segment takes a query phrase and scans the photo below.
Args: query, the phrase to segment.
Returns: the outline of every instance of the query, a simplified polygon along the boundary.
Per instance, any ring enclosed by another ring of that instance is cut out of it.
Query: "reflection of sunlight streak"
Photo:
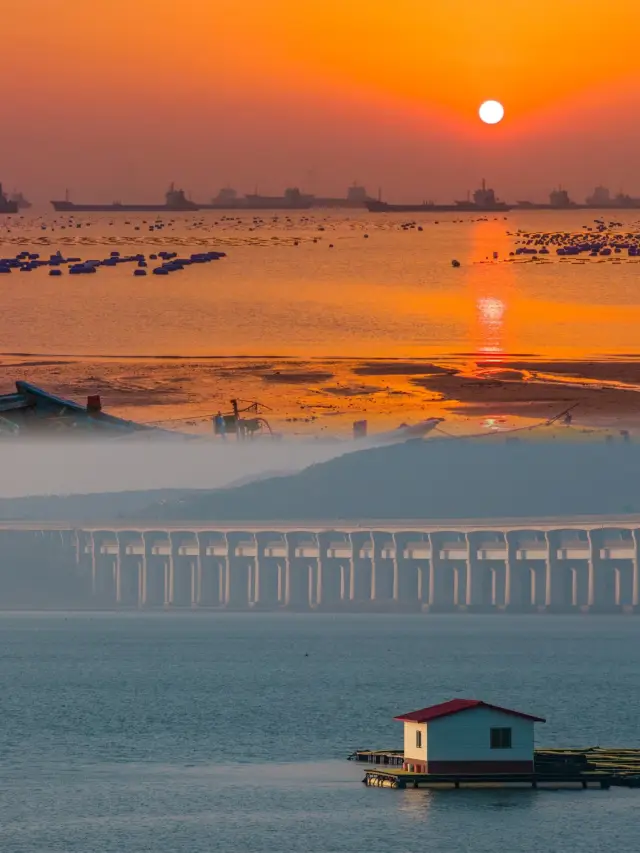
[[[466,267],[469,297],[473,300],[474,314],[474,326],[471,332],[471,350],[484,355],[489,361],[500,362],[507,348],[505,344],[506,326],[510,293],[513,277],[512,267],[500,260],[508,256],[510,245],[503,221],[485,221],[474,223],[472,233],[471,263]],[[495,257],[494,263],[488,260]]]
[[[482,423],[482,426],[486,429],[496,432],[503,431],[508,428],[504,426],[505,421],[504,418],[495,418],[485,418]]]
[[[502,342],[502,335],[506,305],[502,300],[494,297],[480,297],[477,301],[476,306],[478,314],[479,326],[483,343],[478,348],[480,352],[498,354],[503,351]]]
[[[506,307],[501,300],[494,298],[480,298],[478,301],[478,307],[483,321],[489,323],[494,323],[499,324],[502,320]]]
[[[450,789],[404,789],[398,799],[398,809],[405,817],[423,822],[437,818],[440,812],[449,812],[451,805],[451,798],[455,798],[458,806],[475,811],[486,813],[487,809],[495,810],[514,809],[521,810],[535,808],[538,799],[531,788],[502,790],[489,788],[472,790],[464,788],[455,792]]]

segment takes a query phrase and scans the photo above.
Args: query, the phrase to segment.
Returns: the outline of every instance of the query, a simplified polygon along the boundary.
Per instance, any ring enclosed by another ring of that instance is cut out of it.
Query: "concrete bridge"
[[[580,518],[424,521],[297,522],[285,523],[185,523],[168,524],[124,522],[91,524],[7,522],[0,524],[0,608],[5,567],[10,569],[14,579],[28,565],[32,577],[56,572],[77,604],[110,608],[212,608],[234,610],[319,610],[467,612],[638,612],[640,600],[640,515],[611,518]]]

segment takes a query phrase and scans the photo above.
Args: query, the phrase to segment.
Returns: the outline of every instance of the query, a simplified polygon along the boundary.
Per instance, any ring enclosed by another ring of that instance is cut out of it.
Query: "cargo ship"
[[[18,213],[18,205],[15,201],[8,198],[4,192],[1,183],[0,186],[0,214],[9,214]]]
[[[355,183],[347,189],[345,197],[328,197],[302,193],[298,187],[286,189],[282,196],[262,196],[257,193],[240,196],[235,189],[228,187],[223,188],[211,202],[199,205],[200,209],[213,210],[307,210],[313,208],[327,208],[364,209],[367,202],[373,200],[367,193],[365,188]]]
[[[297,188],[287,188],[282,196],[263,196],[256,193],[241,197],[237,195],[236,191],[230,188],[224,188],[210,203],[197,205],[200,209],[209,210],[291,210],[310,209],[314,203],[314,196],[304,194]]]
[[[15,203],[19,210],[25,209],[29,209],[32,207],[32,203],[25,197],[23,193],[19,191],[16,191],[11,194],[10,201]]]
[[[188,199],[183,190],[174,188],[173,183],[165,195],[165,204],[124,204],[117,202],[110,204],[79,204],[70,201],[68,191],[65,196],[65,200],[54,200],[50,202],[56,211],[69,213],[82,212],[176,212],[195,211],[199,210],[200,206]]]
[[[561,188],[551,190],[548,203],[539,203],[526,200],[516,201],[515,208],[519,210],[570,211],[584,210],[603,211],[628,210],[640,210],[640,199],[621,193],[611,197],[608,188],[600,186],[595,188],[592,194],[585,199],[585,203],[576,202],[571,199],[567,191]]]
[[[313,196],[304,194],[297,188],[288,188],[281,197],[262,196],[258,194],[249,194],[245,196],[243,206],[249,209],[266,209],[270,210],[285,209],[310,209],[313,204]]]
[[[330,197],[312,196],[312,207],[317,208],[346,209],[364,209],[368,203],[375,200],[367,194],[366,188],[355,183],[347,189],[346,197]]]
[[[483,179],[481,188],[473,192],[473,200],[456,201],[452,204],[436,204],[432,202],[424,202],[420,204],[390,204],[379,200],[367,201],[366,206],[370,212],[433,212],[437,213],[444,212],[476,212],[485,213],[510,211],[512,207],[496,198],[494,190],[486,187],[486,183]]]

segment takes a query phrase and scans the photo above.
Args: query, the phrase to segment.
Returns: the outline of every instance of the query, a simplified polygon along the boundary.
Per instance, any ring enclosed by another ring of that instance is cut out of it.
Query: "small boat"
[[[403,424],[397,429],[381,433],[373,434],[364,439],[357,441],[361,445],[394,444],[422,438],[434,430],[445,419],[434,417],[419,422],[413,425],[409,425]]]
[[[51,394],[25,381],[16,381],[16,393],[0,395],[0,438],[49,436],[53,434],[62,437],[76,437],[80,436],[114,438],[143,435],[149,438],[198,438],[198,436],[153,427],[119,418],[103,412],[99,395],[89,395],[84,405]]]
[[[18,213],[18,204],[13,200],[9,199],[3,190],[2,184],[0,182],[0,214],[9,214]]]
[[[77,212],[180,212],[199,211],[199,206],[187,198],[183,189],[176,189],[172,183],[165,196],[165,204],[147,204],[143,203],[127,204],[116,202],[109,204],[93,204],[75,203],[71,201],[67,190],[64,200],[55,200],[51,201],[54,210],[71,214]]]
[[[32,203],[26,198],[22,192],[18,191],[14,191],[10,197],[10,201],[17,205],[18,210],[29,209],[32,207]]]

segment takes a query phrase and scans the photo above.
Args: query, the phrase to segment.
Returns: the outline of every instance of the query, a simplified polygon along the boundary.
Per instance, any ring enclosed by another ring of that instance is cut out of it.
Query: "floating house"
[[[413,773],[470,775],[503,774],[529,774],[534,772],[534,724],[546,722],[543,718],[490,704],[479,700],[455,699],[408,713],[394,718],[404,723],[404,752],[403,769]]]
[[[543,718],[478,700],[455,699],[395,717],[404,724],[404,750],[356,750],[347,758],[377,766],[366,771],[363,781],[368,787],[446,789],[496,787],[505,788],[576,789],[621,787],[640,788],[640,749],[607,747],[534,749],[534,728],[536,723],[547,722]]]

